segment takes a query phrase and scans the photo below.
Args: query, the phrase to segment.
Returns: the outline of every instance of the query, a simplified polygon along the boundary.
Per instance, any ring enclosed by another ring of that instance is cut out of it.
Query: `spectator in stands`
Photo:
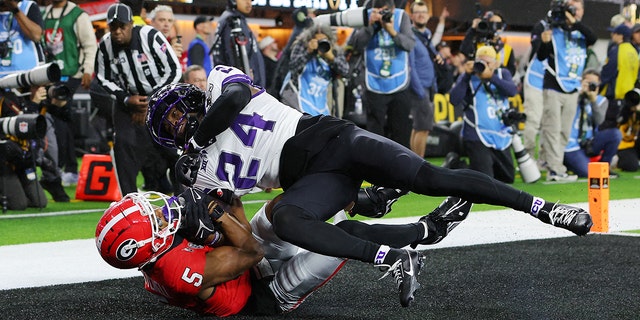
[[[306,29],[298,36],[291,49],[291,54],[289,62],[289,72],[285,78],[285,84],[281,92],[282,102],[296,109],[313,115],[324,114],[336,114],[327,96],[329,87],[336,77],[349,73],[349,67],[342,52],[337,48],[336,39],[330,27],[325,25],[315,25]]]
[[[622,136],[616,125],[616,119],[618,107],[616,102],[610,101],[597,93],[600,85],[600,76],[598,72],[592,69],[586,69],[583,74],[579,95],[578,107],[573,122],[571,134],[564,155],[564,165],[572,172],[580,177],[587,177],[590,157],[601,155],[600,162],[611,162],[618,149]],[[610,171],[610,177],[617,177],[616,172]]]
[[[272,85],[273,80],[275,74],[278,61],[278,55],[279,53],[278,44],[273,37],[269,36],[265,36],[259,43],[259,48],[261,51],[264,59],[265,65],[265,74],[267,75],[266,86],[269,89]]]
[[[622,24],[612,29],[611,35],[612,45],[608,52],[606,62],[602,69],[601,74],[602,84],[605,97],[610,101],[621,101],[626,93],[633,88],[637,81],[639,66],[638,53],[635,48],[630,42],[632,30],[624,24]]]
[[[567,174],[566,168],[563,164],[564,151],[570,135],[574,116],[576,112],[581,78],[584,68],[587,55],[587,47],[594,44],[597,38],[591,29],[580,21],[584,13],[584,0],[569,0],[566,5],[574,9],[565,11],[566,19],[553,22],[550,28],[543,31],[535,30],[531,33],[537,34],[541,33],[541,37],[533,39],[533,47],[539,47],[536,53],[538,59],[542,61],[546,60],[548,66],[545,71],[543,83],[543,97],[544,101],[541,125],[541,139],[544,144],[544,153],[540,157],[546,164],[548,169],[547,180],[554,181],[575,181],[578,176]]]
[[[252,0],[227,0],[227,8],[220,16],[214,40],[212,52],[214,65],[220,64],[225,65],[234,66],[242,70],[252,78],[253,83],[265,87],[266,81],[264,62],[261,52],[260,52],[256,38],[247,23],[246,16],[250,14],[252,10]],[[231,31],[236,28],[241,28],[242,31],[237,35]],[[247,41],[240,43],[234,39],[239,38]],[[244,66],[245,57],[249,66]]]
[[[198,65],[202,66],[206,75],[208,75],[212,68],[212,58],[210,54],[210,45],[206,42],[212,31],[212,18],[208,18],[204,16],[198,16],[194,21],[194,29],[196,34],[194,39],[190,43],[187,50],[188,54],[187,66]]]
[[[42,16],[39,7],[34,1],[2,1],[0,4],[0,42],[2,45],[0,51],[0,78],[9,74],[31,70],[44,60],[44,56],[40,46],[38,45],[42,36]]]
[[[93,27],[88,14],[75,4],[66,0],[55,0],[44,9],[44,44],[48,53],[47,62],[62,61],[60,82],[55,84],[56,88],[63,84],[68,90],[65,99],[70,106],[74,95],[79,85],[88,90],[93,76],[97,42]],[[62,183],[67,186],[76,184],[78,179],[78,165],[75,150],[74,132],[68,115],[63,122],[60,117],[56,122],[56,134],[58,138],[59,152],[58,165],[64,169],[62,176]]]
[[[165,37],[151,26],[133,26],[130,7],[117,3],[110,6],[106,16],[110,32],[105,35],[100,42],[95,67],[99,83],[108,94],[116,97],[116,105],[113,111],[113,122],[115,134],[114,143],[114,153],[118,180],[122,195],[137,191],[136,178],[147,156],[152,153],[153,147],[148,131],[144,125],[147,107],[147,97],[156,89],[167,84],[178,82],[181,76],[178,59]],[[143,71],[141,73],[135,72],[132,68]]]
[[[367,130],[377,134],[384,135],[406,147],[410,147],[411,121],[409,116],[411,108],[405,92],[409,85],[410,73],[408,58],[415,45],[415,40],[410,19],[407,13],[400,9],[396,9],[393,0],[373,0],[368,26],[357,30],[353,36],[354,51],[363,52],[365,59],[365,83],[366,87],[363,102],[367,107]]]
[[[475,61],[466,61],[465,66],[465,73],[459,77],[450,94],[450,100],[453,105],[458,107],[462,106],[464,115],[463,140],[464,149],[470,160],[470,169],[479,171],[506,183],[514,183],[515,169],[510,148],[513,136],[513,125],[517,125],[517,121],[511,122],[510,112],[515,112],[510,107],[508,98],[517,95],[517,89],[508,70],[499,66],[498,54],[492,46],[482,46],[475,53]]]
[[[502,32],[505,30],[506,26],[503,15],[497,11],[488,11],[484,13],[482,18],[477,18],[473,19],[471,27],[467,31],[460,47],[461,52],[468,56],[472,55],[480,46],[489,45],[493,46],[499,54],[499,61],[502,67],[506,68],[512,75],[516,72],[515,63],[515,57],[513,53],[513,48],[508,44],[504,43],[501,37]]]
[[[197,65],[192,65],[187,68],[183,76],[183,81],[186,83],[192,84],[204,91],[206,91],[207,81],[207,73],[206,75],[205,70],[202,66],[195,64]]]

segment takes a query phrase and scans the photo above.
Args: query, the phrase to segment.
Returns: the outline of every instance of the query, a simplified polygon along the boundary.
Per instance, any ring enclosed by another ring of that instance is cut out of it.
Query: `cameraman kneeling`
[[[6,197],[6,209],[13,210],[24,210],[28,207],[44,208],[47,204],[47,198],[43,189],[39,184],[36,176],[35,167],[38,161],[41,161],[42,153],[38,152],[38,144],[40,139],[19,139],[15,134],[31,135],[32,125],[24,125],[24,120],[16,120],[17,125],[22,129],[26,128],[28,132],[15,132],[15,127],[5,126],[0,131],[0,194]],[[19,101],[13,93],[4,92],[0,94],[2,99],[0,107],[0,122],[9,121],[8,117],[17,116],[21,111]],[[12,132],[3,132],[7,128]]]
[[[579,94],[578,107],[573,122],[571,133],[564,154],[563,164],[571,171],[580,177],[587,177],[590,158],[601,154],[600,162],[606,162],[610,163],[617,150],[622,137],[621,133],[617,128],[618,107],[615,101],[608,102],[606,98],[597,94],[600,83],[600,74],[592,69],[584,70]],[[611,177],[617,177],[616,173],[610,172]]]
[[[515,169],[510,149],[514,127],[519,121],[519,114],[510,109],[508,98],[517,95],[517,89],[508,70],[500,67],[495,49],[490,46],[483,46],[476,51],[475,60],[466,62],[465,71],[458,79],[450,93],[450,101],[455,107],[463,106],[464,117],[463,136],[464,149],[470,160],[470,168],[484,173],[506,183],[514,183]]]

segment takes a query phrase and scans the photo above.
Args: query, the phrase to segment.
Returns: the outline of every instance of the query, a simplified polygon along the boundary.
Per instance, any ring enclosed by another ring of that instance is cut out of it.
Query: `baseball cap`
[[[132,22],[132,13],[130,7],[124,4],[116,3],[111,5],[108,9],[107,16],[107,23],[110,24],[116,20],[122,23],[126,24]]]
[[[624,24],[622,24],[618,26],[611,32],[618,34],[623,35],[624,38],[629,38],[631,35],[631,29]]]
[[[209,22],[207,21],[211,21],[215,20],[211,17],[201,16],[199,16],[195,18],[194,22],[193,27],[196,28],[196,26],[202,23]]]
[[[446,41],[442,41],[436,45],[436,49],[439,50],[442,48],[447,47],[449,47],[449,45]]]
[[[635,33],[640,31],[640,23],[636,23],[632,28],[632,33]]]
[[[494,59],[497,59],[497,53],[495,49],[491,46],[481,46],[481,47],[477,49],[475,57],[482,56],[488,56]]]
[[[265,36],[259,43],[259,49],[262,50],[271,44],[275,42],[275,39],[270,36]]]

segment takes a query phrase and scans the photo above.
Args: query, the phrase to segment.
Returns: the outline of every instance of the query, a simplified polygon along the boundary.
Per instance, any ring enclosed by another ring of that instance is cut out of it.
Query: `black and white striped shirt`
[[[124,102],[129,95],[150,95],[157,89],[167,84],[179,82],[181,75],[181,68],[178,58],[165,37],[157,30],[150,26],[133,26],[130,45],[126,47],[119,46],[112,42],[110,33],[105,34],[100,42],[96,57],[95,68],[98,81],[107,92],[116,97],[117,101]]]

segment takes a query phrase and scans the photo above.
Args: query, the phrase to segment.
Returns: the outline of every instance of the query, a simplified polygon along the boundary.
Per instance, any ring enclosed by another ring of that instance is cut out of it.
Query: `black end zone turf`
[[[401,308],[390,278],[376,280],[383,274],[370,265],[351,260],[332,281],[313,295],[296,311],[272,318],[301,319],[580,319],[638,319],[640,315],[640,237],[591,235],[583,238],[574,237],[557,239],[537,240],[426,251],[426,265],[419,277],[422,288],[417,292],[414,304],[408,308]],[[5,319],[195,319],[201,318],[191,312],[163,305],[143,289],[142,277],[136,278],[26,289],[0,291],[0,316]],[[263,317],[236,316],[231,319],[271,319]]]

